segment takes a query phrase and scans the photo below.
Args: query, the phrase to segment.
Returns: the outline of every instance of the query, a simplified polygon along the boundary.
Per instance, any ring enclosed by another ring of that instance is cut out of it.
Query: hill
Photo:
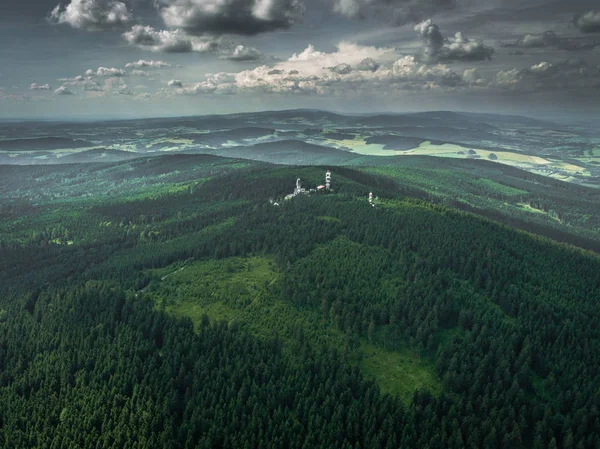
[[[138,158],[141,156],[137,153],[110,149],[101,148],[99,149],[95,149],[69,154],[65,156],[57,158],[56,163],[83,163],[106,162],[114,162],[128,160]]]
[[[600,439],[599,394],[600,335],[596,324],[600,316],[600,258],[595,254],[501,225],[485,218],[420,199],[402,189],[405,173],[377,168],[335,168],[333,191],[282,200],[299,176],[308,188],[322,182],[325,167],[290,167],[204,155],[175,155],[108,163],[1,168],[0,179],[0,366],[0,437],[6,447],[260,447],[434,447],[594,447]],[[481,183],[500,197],[525,194],[490,180]],[[375,209],[366,202],[370,190],[379,197]],[[418,180],[422,175],[414,166],[404,168]],[[465,178],[465,190],[481,178]]]
[[[449,159],[488,159],[500,164],[517,167],[533,173],[577,184],[597,187],[600,183],[600,135],[595,127],[588,124],[555,123],[526,117],[441,111],[406,114],[348,115],[312,110],[290,110],[224,115],[99,122],[59,123],[0,123],[0,164],[53,164],[56,158],[89,147],[105,148],[154,155],[159,152],[170,153],[186,153],[203,152],[226,157],[243,157],[281,164],[356,164],[358,159],[334,156],[323,157],[323,150],[317,151],[311,145],[352,153],[366,165],[378,165],[377,161],[365,160],[365,156],[376,157],[423,155]],[[263,144],[280,145],[279,153],[268,146],[261,157]],[[256,150],[248,154],[240,148],[255,146]],[[231,147],[237,147],[237,153],[231,153]],[[307,145],[304,152],[299,141]]]
[[[95,145],[84,140],[60,137],[40,137],[38,138],[30,138],[10,139],[0,140],[0,151],[45,151],[61,149],[69,149],[91,147]]]
[[[248,146],[240,146],[217,150],[207,149],[195,150],[199,152],[235,158],[240,158],[260,161],[284,165],[343,165],[359,159],[359,156],[350,152],[308,143],[297,140],[282,140],[282,141],[262,143]]]

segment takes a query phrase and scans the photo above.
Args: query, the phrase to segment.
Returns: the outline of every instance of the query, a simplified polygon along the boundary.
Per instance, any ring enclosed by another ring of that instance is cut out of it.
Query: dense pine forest
[[[208,156],[178,156],[167,164],[165,157],[107,165],[1,168],[0,197],[0,447],[7,448],[441,448],[599,448],[600,436],[600,259],[594,251],[595,225],[571,229],[533,219],[527,221],[498,208],[482,212],[484,194],[472,194],[469,201],[451,201],[443,193],[444,179],[431,179],[438,193],[419,187],[415,168],[334,168],[333,190],[283,200],[299,177],[307,188],[322,184],[326,167],[287,167]],[[587,214],[595,220],[596,190],[550,183],[553,194],[543,194],[537,178],[504,184],[477,177],[481,189],[495,189],[488,201],[554,201],[553,210],[563,210],[562,221]],[[570,210],[567,206],[568,188],[581,191]],[[378,197],[377,208],[368,205],[369,191]],[[524,231],[542,229],[542,236]]]

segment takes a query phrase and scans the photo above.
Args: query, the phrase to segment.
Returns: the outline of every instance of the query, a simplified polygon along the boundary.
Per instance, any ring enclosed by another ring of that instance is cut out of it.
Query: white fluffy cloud
[[[71,95],[75,95],[75,93],[66,87],[64,86],[62,86],[54,90],[54,94],[59,95],[67,96]]]
[[[175,53],[186,53],[191,52],[204,53],[217,50],[220,44],[220,39],[208,37],[204,38],[189,36],[179,29],[171,30],[157,30],[150,26],[134,25],[131,29],[123,34],[124,39],[130,44],[158,52]]]
[[[30,84],[30,90],[35,90],[48,91],[52,90],[51,86],[49,84],[39,85],[35,82]]]
[[[95,75],[101,77],[122,77],[127,76],[127,73],[122,69],[114,68],[100,67],[96,70]],[[85,73],[89,73],[89,71]]]
[[[126,68],[143,69],[151,69],[168,68],[172,65],[164,61],[156,60],[146,60],[140,59],[139,61],[127,63],[125,66]]]
[[[161,15],[166,25],[171,28],[183,29],[187,34],[198,35],[207,34],[216,35],[227,34],[252,35],[274,30],[288,28],[302,16],[304,9],[303,0],[158,0]]]
[[[586,33],[600,33],[600,11],[590,11],[584,14],[575,16],[573,21],[575,25],[581,32]]]
[[[272,66],[265,65],[235,73],[222,73],[207,76],[206,80],[196,83],[184,85],[175,91],[180,94],[190,95],[203,94],[240,94],[247,93],[313,95],[387,95],[402,91],[431,90],[449,91],[484,84],[480,77],[474,70],[459,74],[444,64],[422,64],[412,56],[399,57],[392,49],[361,46],[356,44],[340,43],[336,52],[329,53],[318,51],[312,46],[307,47],[304,51]]]
[[[487,59],[490,60],[494,52],[493,48],[478,40],[470,40],[460,32],[456,33],[454,38],[445,39],[438,26],[429,19],[414,26],[414,30],[418,32],[425,44],[423,54],[424,60],[428,62],[465,61],[478,61]]]
[[[167,84],[169,87],[177,87],[181,88],[183,87],[183,83],[179,80],[178,80],[172,79],[174,80],[170,80]]]
[[[102,28],[111,27],[124,24],[130,20],[130,14],[125,3],[119,1],[109,0],[73,0],[65,7],[58,5],[49,13],[48,20],[52,23],[63,24],[67,24],[75,28],[94,31]]]

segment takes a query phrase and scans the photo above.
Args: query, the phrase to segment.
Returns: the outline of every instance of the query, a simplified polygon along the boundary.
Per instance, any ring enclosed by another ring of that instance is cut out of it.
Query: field
[[[9,124],[0,124],[0,164],[45,164],[114,162],[139,157],[145,158],[168,154],[208,154],[225,157],[236,157],[284,165],[347,165],[378,166],[394,158],[430,156],[449,160],[484,160],[576,184],[597,187],[600,183],[599,135],[595,127],[579,124],[546,122],[525,117],[439,112],[412,114],[364,116],[347,116],[320,111],[275,111],[271,112],[185,118],[170,118],[131,122],[40,124],[33,130],[19,129],[19,133]]]

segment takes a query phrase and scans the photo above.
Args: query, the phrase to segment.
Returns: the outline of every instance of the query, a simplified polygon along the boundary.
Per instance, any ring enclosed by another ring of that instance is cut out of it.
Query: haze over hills
[[[409,114],[363,115],[346,115],[314,110],[292,110],[243,114],[85,123],[38,123],[26,129],[22,124],[6,123],[0,125],[0,159],[2,163],[25,164],[55,163],[67,154],[101,148],[151,156],[164,152],[193,152],[246,158],[284,164],[376,164],[374,157],[423,155],[463,159],[487,159],[566,181],[597,186],[600,173],[600,134],[596,128],[579,124],[558,124],[524,117],[487,114],[459,113],[445,111]],[[125,160],[130,156],[125,153],[112,153],[113,160],[120,154]],[[95,153],[87,153],[91,161],[97,159]],[[86,155],[78,157],[77,162],[85,162]]]

